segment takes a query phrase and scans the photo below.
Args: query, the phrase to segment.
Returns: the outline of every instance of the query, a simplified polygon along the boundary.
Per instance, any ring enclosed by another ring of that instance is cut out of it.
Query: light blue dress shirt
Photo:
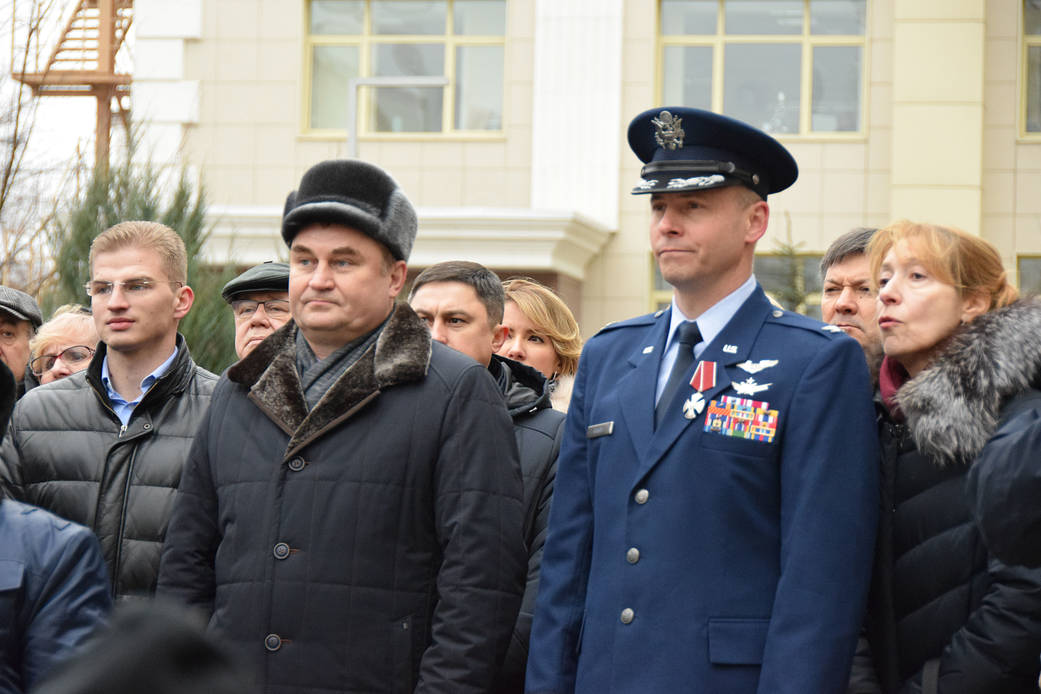
[[[108,355],[103,359],[101,379],[106,388],[108,397],[117,416],[125,427],[128,423],[133,411],[156,381],[164,375],[173,364],[179,351],[176,346],[172,355],[141,381],[140,386],[141,393],[135,400],[128,402],[113,388],[110,378]]]
[[[674,296],[672,300],[670,327],[665,349],[660,363],[655,403],[660,399],[678,354],[678,344],[675,340],[676,331],[681,322],[693,320],[697,323],[702,339],[694,348],[695,359],[699,358],[704,349],[710,344],[729,322],[743,303],[754,293],[756,286],[756,277],[752,274],[742,285],[708,309],[695,319],[685,316],[678,307]]]

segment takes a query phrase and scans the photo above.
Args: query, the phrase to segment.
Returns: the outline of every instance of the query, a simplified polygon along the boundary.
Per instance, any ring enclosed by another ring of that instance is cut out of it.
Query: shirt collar
[[[692,320],[696,320],[702,339],[702,344],[706,345],[710,344],[729,322],[741,306],[754,292],[757,284],[753,273],[742,285],[708,309],[699,316],[692,318],[685,316],[678,306],[674,295],[672,300],[669,333],[669,337],[666,344],[666,351],[672,345],[676,331],[680,323]]]
[[[173,353],[161,364],[141,381],[140,386],[141,395],[134,402],[138,402],[157,380],[163,376],[170,368],[173,364],[178,354],[178,348],[176,344]],[[102,363],[101,378],[111,400],[119,399],[123,400],[122,396],[116,391],[111,384],[108,356],[107,351]]]

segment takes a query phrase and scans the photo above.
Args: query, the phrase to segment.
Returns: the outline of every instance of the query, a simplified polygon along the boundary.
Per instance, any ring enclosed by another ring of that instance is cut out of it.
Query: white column
[[[623,0],[536,0],[535,13],[531,206],[536,209],[570,210],[584,214],[610,229],[618,229],[618,202],[620,146],[624,139],[621,115]]]

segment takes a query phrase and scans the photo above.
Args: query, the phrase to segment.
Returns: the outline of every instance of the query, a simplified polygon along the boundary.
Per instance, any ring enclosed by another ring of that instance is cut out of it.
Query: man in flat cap
[[[629,126],[629,144],[645,164],[635,194],[650,194],[650,242],[662,275],[675,288],[671,308],[608,326],[586,344],[576,379],[560,458],[536,608],[527,676],[528,693],[605,692],[819,693],[844,691],[867,593],[878,507],[877,450],[869,377],[861,348],[839,329],[772,306],[752,273],[755,244],[765,232],[770,211],[765,197],[794,183],[797,166],[783,146],[761,131],[724,116],[685,107],[643,112]]]
[[[268,261],[250,268],[227,283],[222,290],[222,297],[232,308],[235,324],[235,351],[240,360],[269,335],[286,323],[291,316],[288,294],[289,264]]]
[[[26,385],[25,380],[30,353],[29,342],[42,323],[41,311],[36,301],[29,295],[19,290],[0,285],[0,361],[7,365],[16,379],[17,388],[16,392],[18,399],[25,393]]]
[[[290,248],[289,298],[294,318],[224,374],[197,438],[176,500],[161,569],[160,592],[210,613],[210,625],[239,650],[254,679],[254,692],[489,692],[509,642],[523,589],[526,560],[522,537],[522,484],[510,418],[487,367],[431,339],[426,326],[406,304],[396,304],[418,225],[413,207],[391,177],[372,164],[354,160],[323,162],[311,168],[286,202],[281,234]]]

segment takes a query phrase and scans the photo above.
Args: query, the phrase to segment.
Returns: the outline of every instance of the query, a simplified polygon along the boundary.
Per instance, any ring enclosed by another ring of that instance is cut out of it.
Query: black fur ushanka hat
[[[386,246],[397,260],[408,260],[417,232],[417,218],[413,206],[393,179],[382,169],[372,164],[358,160],[328,160],[315,165],[304,174],[297,190],[289,194],[285,203],[282,225],[282,235],[287,245],[291,245],[294,237],[303,228],[313,223],[339,224],[358,230]]]

